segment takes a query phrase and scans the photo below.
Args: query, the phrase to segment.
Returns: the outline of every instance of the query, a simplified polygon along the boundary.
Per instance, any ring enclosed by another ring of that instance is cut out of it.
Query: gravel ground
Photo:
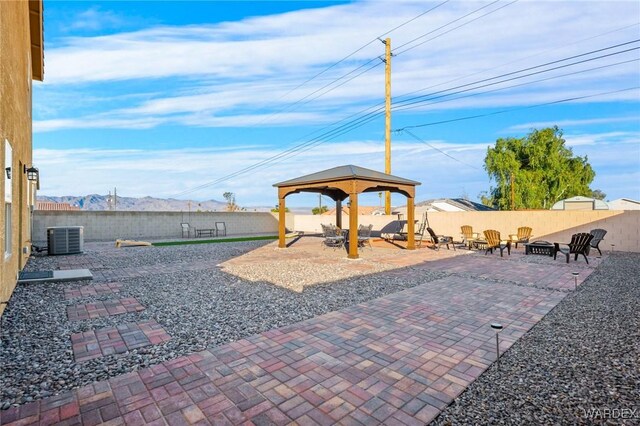
[[[20,404],[111,377],[271,329],[295,323],[319,315],[409,288],[445,276],[443,272],[424,272],[411,278],[380,274],[358,276],[328,284],[321,284],[296,292],[267,283],[248,281],[226,273],[216,267],[195,271],[160,274],[153,274],[153,265],[217,261],[221,262],[269,243],[263,241],[189,246],[133,248],[117,251],[87,250],[85,254],[72,257],[32,257],[26,270],[57,269],[61,262],[71,262],[75,265],[90,264],[92,269],[129,268],[134,265],[149,270],[149,274],[141,278],[118,280],[124,284],[119,297],[134,297],[145,307],[146,311],[70,323],[66,316],[66,306],[108,299],[115,296],[87,297],[64,301],[64,289],[81,287],[92,282],[18,285],[2,320],[0,351],[0,408],[5,409],[14,404]],[[75,364],[69,337],[72,333],[154,318],[173,338],[165,343]]]
[[[433,424],[439,425],[500,424],[590,424],[594,423],[623,424],[640,424],[640,254],[615,253],[603,261],[600,267],[580,288],[578,292],[569,295],[524,337],[515,343],[501,359],[500,370],[495,364],[465,390],[455,402],[444,410]]]

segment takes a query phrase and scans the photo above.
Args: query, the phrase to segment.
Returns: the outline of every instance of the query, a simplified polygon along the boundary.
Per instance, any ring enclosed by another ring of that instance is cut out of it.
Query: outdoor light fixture
[[[7,167],[6,169],[5,167],[5,171],[6,173],[7,179],[11,179],[11,167]]]
[[[577,278],[579,274],[579,272],[572,272],[573,277],[574,275],[575,290],[577,290]]]
[[[614,251],[615,244],[611,244],[611,253],[615,252]]]
[[[491,323],[490,325],[492,329],[496,330],[496,352],[497,366],[499,370],[500,368],[500,364],[499,357],[500,359],[499,348],[499,333],[503,328],[503,326],[499,323]]]
[[[25,165],[25,172],[29,181],[37,181],[39,176],[39,172],[38,168],[32,167],[28,168],[27,169]]]

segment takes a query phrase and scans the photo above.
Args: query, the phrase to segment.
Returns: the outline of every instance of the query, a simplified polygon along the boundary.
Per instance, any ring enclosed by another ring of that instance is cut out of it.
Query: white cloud
[[[548,127],[557,126],[562,129],[569,127],[576,127],[602,124],[625,123],[629,122],[634,123],[640,123],[640,116],[630,116],[628,117],[610,117],[587,119],[560,120],[554,121],[533,122],[516,125],[508,127],[504,132],[536,129]]]
[[[38,149],[34,150],[34,163],[40,168],[42,180],[42,194],[68,195],[69,182],[74,182],[74,194],[104,193],[115,186],[123,196],[152,196],[168,197],[216,180],[265,160],[281,152],[280,148],[269,148],[257,146],[238,146],[221,149],[174,149],[153,151],[130,149]],[[487,147],[494,141],[481,141],[463,144],[440,140],[425,140],[430,144],[472,167],[463,165],[424,144],[402,136],[394,138],[392,156],[392,174],[420,181],[422,185],[417,188],[418,199],[447,196],[456,197],[466,191],[473,198],[489,187],[488,177],[482,167]],[[260,168],[181,197],[197,199],[220,199],[223,192],[229,190],[238,194],[240,203],[256,205],[274,205],[277,195],[271,184],[342,164],[354,164],[377,170],[384,170],[384,141],[355,140],[341,143],[324,143],[293,158],[284,158],[265,168]],[[637,176],[637,159],[640,154],[640,134],[618,132],[587,135],[566,135],[567,143],[574,148],[574,155],[587,156],[598,174],[593,186],[604,189],[612,197],[630,196],[627,190],[637,184],[629,180],[634,172]],[[300,195],[289,200],[294,206],[307,203],[311,198]],[[393,203],[403,203],[402,196]],[[616,149],[603,149],[614,144]]]
[[[99,82],[120,90],[119,82],[134,80],[170,81],[167,85],[159,84],[160,92],[148,100],[127,102],[106,112],[103,121],[97,120],[91,127],[109,126],[115,123],[124,128],[137,128],[139,122],[162,124],[167,122],[166,116],[179,114],[178,123],[191,125],[201,119],[200,126],[242,126],[251,115],[260,122],[264,117],[264,110],[279,110],[290,102],[312,93],[328,82],[383,52],[383,46],[376,41],[304,88],[284,97],[293,87],[371,40],[382,32],[428,9],[424,2],[383,2],[371,1],[304,10],[219,24],[151,27],[147,29],[104,36],[67,38],[61,45],[47,49],[47,77],[43,86],[74,87]],[[519,2],[392,59],[394,96],[428,86],[438,86],[436,90],[608,46],[637,36],[637,26],[610,32],[634,22],[630,17],[639,14],[638,4],[631,2],[580,2],[580,12],[576,10],[576,2]],[[426,110],[511,106],[544,102],[637,84],[637,62],[523,88],[428,106]],[[384,76],[381,66],[310,103],[303,102],[294,108],[304,114],[297,123],[317,123],[327,111],[349,108],[355,103],[375,104],[383,99]],[[483,5],[477,2],[451,2],[393,33],[392,46],[398,46]],[[84,118],[35,125],[38,131],[83,127]],[[637,100],[637,93],[619,93],[600,100]],[[583,64],[557,73],[586,68],[593,65]],[[614,62],[614,58],[593,62],[597,65]],[[619,58],[634,58],[632,52]]]
[[[122,195],[131,196],[153,195],[167,197],[215,180],[264,160],[280,152],[276,149],[242,146],[235,149],[179,149],[150,151],[130,149],[115,150],[87,149],[34,149],[34,163],[39,167],[42,180],[42,194],[62,195],[72,180],[77,194],[102,193],[115,186]],[[219,198],[226,189],[242,195],[244,199],[270,205],[277,195],[271,184],[336,165],[353,164],[379,170],[383,169],[384,145],[382,141],[352,141],[345,143],[327,143],[302,153],[293,159],[287,157],[268,168],[261,168],[183,197],[201,199]],[[434,192],[433,176],[438,176],[438,189],[444,181],[459,188],[461,178],[477,181],[487,180],[482,170],[466,171],[451,160],[423,144],[399,140],[393,144],[394,174],[418,180],[430,185],[418,190],[427,193]],[[434,145],[467,162],[480,164],[487,144],[470,145],[452,144],[441,141],[428,141]],[[461,172],[453,174],[449,172],[454,168]]]
[[[575,134],[565,134],[564,137],[568,146],[572,147],[590,145],[599,145],[601,149],[606,145],[611,146],[613,145],[618,146],[622,144],[637,144],[640,148],[640,132],[614,131],[616,132],[610,132]]]
[[[98,31],[107,28],[114,28],[119,27],[126,22],[124,18],[112,11],[100,9],[102,8],[95,6],[77,14],[67,26],[67,30]]]

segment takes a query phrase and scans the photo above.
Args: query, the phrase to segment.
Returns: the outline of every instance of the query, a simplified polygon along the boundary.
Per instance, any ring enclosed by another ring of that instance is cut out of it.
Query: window
[[[5,138],[5,161],[3,171],[4,174],[3,179],[5,183],[5,202],[12,203],[12,179],[14,175],[16,175],[15,171],[12,166],[12,148],[10,142]]]
[[[5,258],[10,256],[12,252],[12,194],[13,196],[12,187],[13,177],[15,174],[15,170],[13,170],[12,159],[12,148],[8,140],[5,139],[5,158],[3,174],[4,173],[3,179],[5,183],[4,212],[4,244]]]
[[[5,234],[5,258],[10,256],[12,252],[12,222],[11,218],[12,208],[12,203],[5,203],[5,230],[4,228]]]

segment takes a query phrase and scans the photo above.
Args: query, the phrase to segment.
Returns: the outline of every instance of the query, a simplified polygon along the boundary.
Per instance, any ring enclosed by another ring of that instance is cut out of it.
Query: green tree
[[[231,192],[224,192],[223,196],[227,202],[226,210],[232,212],[240,210],[240,208],[236,203],[235,194]]]
[[[275,207],[271,209],[271,212],[275,213],[279,212],[279,207],[277,204]],[[290,209],[287,207],[285,207],[285,211],[286,213],[290,212]]]
[[[312,210],[312,214],[314,215],[318,215],[327,212],[328,210],[327,206],[322,206],[320,207],[314,207]]]
[[[488,192],[481,194],[481,201],[485,204],[501,210],[511,209],[511,187],[513,178],[514,196],[514,208],[519,209],[548,209],[559,200],[579,195],[589,196],[594,192],[588,187],[596,175],[586,157],[574,156],[571,148],[566,147],[562,131],[557,126],[540,130],[534,130],[523,138],[499,138],[494,146],[488,148],[484,167],[490,178],[497,185],[491,187]]]
[[[604,200],[606,197],[606,193],[598,189],[592,190],[591,197],[599,200]]]

